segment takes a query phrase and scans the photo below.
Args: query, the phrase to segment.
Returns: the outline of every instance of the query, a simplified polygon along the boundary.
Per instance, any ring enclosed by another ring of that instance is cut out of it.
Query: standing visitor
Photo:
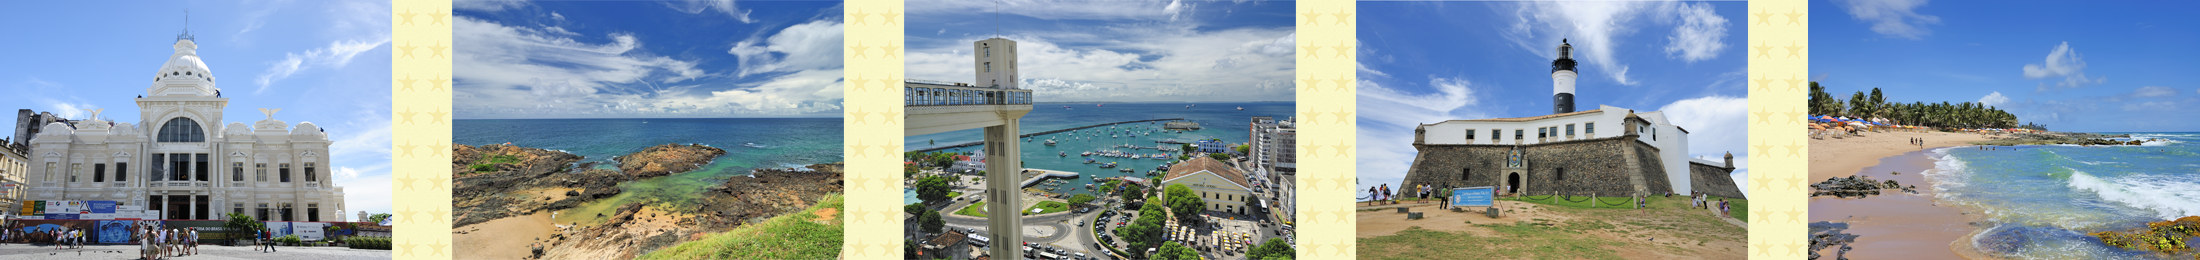
[[[1371,205],[1378,204],[1380,199],[1379,190],[1375,187],[1370,186],[1368,193],[1370,195],[1369,199],[1371,203]]]

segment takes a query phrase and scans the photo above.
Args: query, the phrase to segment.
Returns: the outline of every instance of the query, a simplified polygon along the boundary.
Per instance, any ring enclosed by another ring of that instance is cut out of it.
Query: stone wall
[[[1555,194],[1576,195],[1625,196],[1637,193],[1634,178],[1642,178],[1647,193],[1663,194],[1671,191],[1664,176],[1660,162],[1656,157],[1656,149],[1629,136],[1541,144],[1524,146],[1528,166],[1522,177],[1521,193],[1533,195]],[[1398,191],[1410,191],[1398,188],[1424,184],[1440,188],[1482,186],[1505,186],[1504,155],[1514,146],[1496,145],[1416,145],[1419,152],[1402,186],[1392,188]]]
[[[1690,167],[1692,190],[1703,192],[1715,196],[1734,198],[1746,198],[1732,179],[1731,174],[1733,168],[1715,167],[1710,165],[1691,163]]]

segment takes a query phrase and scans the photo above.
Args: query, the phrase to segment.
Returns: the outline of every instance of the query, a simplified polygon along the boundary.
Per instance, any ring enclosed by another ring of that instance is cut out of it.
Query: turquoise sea
[[[610,212],[628,203],[662,203],[677,207],[696,204],[692,199],[693,194],[722,182],[729,177],[747,175],[752,169],[801,167],[809,164],[843,162],[843,124],[840,118],[727,118],[723,119],[501,119],[455,120],[453,124],[453,143],[471,145],[503,144],[564,151],[585,157],[584,162],[598,162],[597,168],[616,169],[613,157],[640,151],[647,147],[670,143],[698,143],[726,150],[727,154],[716,158],[700,170],[625,183],[621,194],[561,212],[555,221],[562,223],[593,223],[595,214]]]
[[[1924,175],[1933,182],[1937,200],[1982,212],[1987,223],[1985,231],[1970,242],[1987,253],[2031,259],[2066,259],[2147,258],[2153,254],[2119,249],[2101,243],[2085,233],[2103,231],[2119,231],[2142,227],[2148,222],[2200,215],[2200,133],[2107,133],[2132,135],[2131,139],[2152,140],[2141,146],[2021,146],[1982,150],[1972,147],[1940,148],[1928,153],[1936,165]]]
[[[1253,116],[1269,116],[1279,120],[1287,120],[1295,114],[1294,102],[1256,102],[1252,103],[1040,103],[1034,105],[1034,110],[1023,118],[1021,130],[1025,134],[1103,123],[1150,119],[1181,118],[1202,124],[1202,130],[1182,132],[1163,131],[1161,122],[1123,124],[1112,128],[1105,126],[1077,131],[1035,136],[1022,143],[1024,167],[1077,172],[1081,176],[1060,185],[1057,191],[1066,194],[1092,193],[1083,186],[1095,179],[1118,176],[1144,177],[1144,173],[1173,160],[1115,158],[1098,156],[1086,157],[1079,154],[1088,151],[1114,150],[1143,154],[1167,153],[1173,157],[1182,153],[1147,149],[1115,148],[1119,145],[1154,147],[1162,140],[1192,141],[1206,139],[1218,139],[1227,144],[1245,143],[1249,136],[1249,123]],[[973,129],[905,138],[905,148],[912,151],[929,148],[982,140],[983,129]],[[982,146],[971,146],[944,151],[966,152],[983,150]],[[1100,164],[1115,162],[1119,168],[1101,168]],[[1058,142],[1053,147],[1043,144],[1049,138]],[[910,193],[904,200],[914,204],[914,195]],[[1087,158],[1095,160],[1097,164],[1085,164]],[[1132,173],[1122,173],[1118,169],[1133,169]]]

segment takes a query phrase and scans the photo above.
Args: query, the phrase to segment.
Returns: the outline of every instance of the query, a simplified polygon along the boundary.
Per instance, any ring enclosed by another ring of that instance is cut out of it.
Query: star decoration
[[[419,80],[412,79],[409,74],[403,79],[397,80],[401,85],[400,90],[410,91],[414,89],[413,83]]]
[[[431,91],[442,91],[446,90],[446,85],[449,81],[440,75],[429,81],[431,84]]]
[[[430,245],[431,251],[430,250],[431,256],[436,255],[447,255],[445,248],[449,245],[442,243],[433,243]]]
[[[1756,115],[1757,119],[1757,123],[1761,124],[1767,122],[1773,113],[1769,111],[1759,110],[1761,111],[1751,112],[1751,113]]]
[[[414,24],[414,17],[419,14],[413,12],[409,9],[406,10],[406,12],[396,14],[401,17],[402,22],[399,23],[409,25]]]
[[[1800,11],[1792,11],[1784,15],[1788,16],[1789,24],[1794,25],[1801,25],[1802,21],[1801,16],[1802,18],[1805,14]]]
[[[1789,84],[1788,91],[1801,91],[1804,82],[1807,82],[1800,78],[1791,78],[1785,80]]]
[[[445,117],[448,116],[449,112],[440,110],[440,109],[428,113],[431,117],[431,123],[436,124],[440,124],[446,122]]]
[[[448,58],[445,51],[450,47],[445,46],[440,43],[435,44],[428,47],[431,51],[431,58],[435,58],[440,57]]]
[[[1353,113],[1351,109],[1347,108],[1339,108],[1334,114],[1334,123],[1339,124],[1343,124],[1347,123],[1350,118],[1352,118]]]
[[[413,151],[417,146],[410,143],[408,140],[405,144],[400,145],[396,145],[396,146],[400,152],[400,155],[404,157],[409,158],[413,157]]]
[[[1335,50],[1335,55],[1332,57],[1339,58],[1349,58],[1353,47],[1350,41],[1343,41],[1337,45],[1330,47]]]
[[[901,48],[898,45],[891,43],[890,43],[882,48],[885,53],[883,54],[887,57],[892,57],[897,58],[901,57],[896,52]]]
[[[431,150],[431,156],[437,157],[441,157],[446,156],[449,151],[451,150],[448,146],[448,144],[438,142],[432,144],[428,146]]]
[[[1760,78],[1752,80],[1758,85],[1757,89],[1762,90],[1769,91],[1769,85],[1771,80],[1760,77]]]
[[[1803,249],[1805,245],[1800,243],[1792,243],[1792,242],[1785,245],[1789,248],[1790,254],[1788,254],[1792,256],[1796,255],[1800,255],[1804,253]]]
[[[400,183],[399,189],[408,190],[415,190],[414,185],[414,178],[401,176],[394,178],[399,185]]]
[[[400,46],[396,46],[401,53],[400,57],[409,58],[415,58],[413,52],[418,46],[411,45],[409,42],[404,45]]]
[[[1305,54],[1301,55],[1302,58],[1314,58],[1318,59],[1320,57],[1316,55],[1320,49],[1325,46],[1318,46],[1310,44],[1307,44],[1300,47],[1305,50],[1301,51]]]
[[[857,109],[851,109],[848,111],[849,115],[849,120],[852,120],[854,123],[868,125],[867,119],[872,112],[866,112],[859,108]]]
[[[430,190],[447,190],[448,188],[446,185],[450,182],[441,178],[432,178],[432,177],[427,180],[430,186]]]
[[[409,256],[413,256],[413,250],[417,245],[408,242],[407,242],[397,244],[398,252],[403,255]]]
[[[1789,153],[1788,154],[1792,157],[1801,157],[1800,151],[1807,146],[1797,141],[1791,141],[1791,143],[1784,148],[1787,148]]]
[[[849,153],[855,157],[860,157],[867,158],[869,157],[868,153],[869,147],[868,145],[864,145],[860,140],[854,142],[850,142],[847,149],[848,153]]]
[[[1757,19],[1757,24],[1765,24],[1769,25],[1769,18],[1773,15],[1766,11],[1759,10],[1761,11],[1752,15]]]
[[[400,123],[405,124],[415,124],[412,117],[418,113],[412,112],[409,107],[403,112],[398,112],[397,115],[401,117]]]
[[[1771,58],[1769,51],[1773,48],[1762,43],[1758,44],[1760,45],[1754,47],[1757,53],[1756,57],[1760,57]]]
[[[857,43],[849,46],[851,55],[858,58],[867,58],[867,52],[870,47],[861,43]]]
[[[1786,114],[1786,118],[1788,118],[1788,124],[1791,125],[1801,123],[1801,120],[1806,116],[1807,112],[1803,111],[1798,108],[1794,107],[1790,107],[1790,110]]]
[[[1755,152],[1751,154],[1768,154],[1769,150],[1772,146],[1760,140],[1759,144],[1753,146]]]
[[[862,25],[867,23],[868,18],[871,14],[867,12],[862,11],[859,9],[852,12],[849,16],[849,20],[854,24]]]
[[[1351,16],[1354,14],[1351,12],[1346,10],[1340,9],[1335,13],[1331,13],[1332,16],[1336,17],[1334,25],[1343,25],[1348,24],[1352,21]]]
[[[1757,252],[1756,255],[1770,256],[1770,251],[1768,250],[1772,247],[1768,244],[1762,243],[1756,243],[1758,244],[1753,244],[1749,247],[1756,249]]]
[[[1303,157],[1310,158],[1319,157],[1319,153],[1317,152],[1323,145],[1301,144],[1300,150],[1299,154]]]
[[[1312,124],[1316,124],[1318,122],[1317,117],[1324,113],[1310,111],[1301,112],[1299,120],[1303,123]]]
[[[882,117],[885,121],[887,125],[901,125],[900,118],[904,117],[900,113],[897,109],[892,108],[888,108],[885,112],[880,112]],[[898,144],[896,147],[892,150],[899,150]]]
[[[446,24],[445,19],[450,16],[448,12],[439,10],[430,14],[431,24]]]
[[[1314,12],[1308,12],[1300,14],[1305,17],[1302,25],[1306,25],[1315,24],[1318,20],[1318,18],[1323,14]]]
[[[1344,76],[1340,76],[1332,80],[1335,90],[1340,91],[1349,90],[1353,81],[1352,77],[1349,74]]]
[[[404,210],[399,212],[402,217],[403,215],[402,221],[406,223],[414,223],[415,217],[419,212],[415,211],[410,207],[408,207]]]
[[[1801,223],[1801,216],[1804,212],[1803,210],[1791,206],[1791,210],[1782,213],[1788,215],[1791,223]]]
[[[898,21],[901,14],[890,9],[885,13],[881,14],[885,21],[885,22],[889,24],[900,25]]]
[[[1753,188],[1752,190],[1760,190],[1758,191],[1770,190],[1770,186],[1772,181],[1771,177],[1761,174],[1751,174],[1753,175],[1757,175],[1750,178]]]
[[[1352,147],[1348,142],[1339,140],[1338,145],[1331,146],[1336,152],[1334,157],[1344,158],[1350,156],[1349,151]]]
[[[1800,191],[1803,187],[1808,187],[1809,181],[1807,178],[1801,177],[1792,176],[1787,180],[1792,183],[1790,184]]]
[[[1791,45],[1785,47],[1789,53],[1788,57],[1793,58],[1802,58],[1801,53],[1804,46],[1795,43],[1791,43]]]

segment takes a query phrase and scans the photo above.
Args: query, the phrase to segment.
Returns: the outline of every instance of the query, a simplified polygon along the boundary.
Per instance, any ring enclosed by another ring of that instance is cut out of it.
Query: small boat
[[[1084,163],[1087,164],[1092,164],[1097,162],[1093,159],[1087,158]]]
[[[1058,152],[1060,156],[1061,157],[1065,157],[1067,156],[1066,152]]]
[[[1089,151],[1081,153],[1081,156],[1089,157],[1089,156],[1093,155],[1093,153]]]
[[[1243,111],[1244,109],[1241,105],[1240,107],[1236,107],[1236,110]]]
[[[1057,144],[1056,140],[1050,138],[1050,139],[1045,142],[1044,144],[1047,146],[1053,146]]]
[[[753,148],[767,148],[766,146],[751,142],[747,142],[742,144],[742,146]]]

